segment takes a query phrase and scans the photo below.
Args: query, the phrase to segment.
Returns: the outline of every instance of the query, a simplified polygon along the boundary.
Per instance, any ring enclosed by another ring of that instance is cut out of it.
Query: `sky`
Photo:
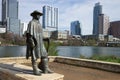
[[[93,8],[95,4],[95,3],[100,2],[101,6],[102,4],[103,10],[102,12],[108,16],[109,16],[110,21],[116,21],[120,20],[120,0],[18,0],[19,2],[19,18],[21,21],[22,22],[28,23],[31,19],[30,13],[34,11],[34,10],[38,10],[42,12],[42,7],[45,5],[47,5],[58,8],[59,10],[59,22],[58,29],[61,30],[70,30],[70,24],[72,21],[76,21],[76,20],[80,21],[82,32],[83,35],[87,35],[92,34],[93,26]],[[0,7],[0,21],[1,19],[1,5]],[[2,1],[3,0],[0,0],[0,6]]]

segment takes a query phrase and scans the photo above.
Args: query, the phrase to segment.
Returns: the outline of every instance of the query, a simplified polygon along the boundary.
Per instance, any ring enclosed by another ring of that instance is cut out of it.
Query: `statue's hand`
[[[35,44],[33,38],[31,38],[33,37],[29,38],[29,43],[31,48],[34,48],[35,46]]]

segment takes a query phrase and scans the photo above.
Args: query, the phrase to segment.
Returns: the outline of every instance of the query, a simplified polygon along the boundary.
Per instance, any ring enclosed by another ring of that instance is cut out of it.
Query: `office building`
[[[49,6],[44,6],[43,8],[43,12],[44,16],[43,14],[43,20],[42,24],[44,29],[47,29],[51,31],[54,31],[58,29],[58,8],[56,8]]]
[[[18,18],[18,0],[2,0],[2,19],[3,25],[6,29],[7,32],[11,32],[15,34],[19,34],[20,20]]]
[[[96,39],[97,41],[98,37],[97,35],[82,35],[82,39],[85,40],[92,39]]]
[[[120,38],[120,21],[112,21],[114,22],[110,22],[109,35],[113,35],[113,37],[115,37]]]
[[[1,25],[0,26],[0,33],[5,33],[6,32],[6,28],[2,28],[4,27]]]
[[[19,28],[19,32],[20,36],[23,36],[24,32],[24,30],[25,24],[23,23],[21,23]]]
[[[49,30],[45,29],[43,29],[43,38],[50,38],[51,32]]]
[[[0,26],[2,26],[2,21],[0,21]]]
[[[58,31],[58,39],[65,39],[63,40],[68,39],[68,32],[66,31]]]
[[[98,34],[107,35],[108,35],[108,30],[110,26],[109,17],[108,16],[104,14],[100,14],[99,16],[98,25],[99,23],[98,30]]]
[[[95,4],[93,14],[93,35],[98,35],[100,33],[98,33],[99,21],[98,23],[99,18],[98,20],[100,14],[102,14],[102,4],[101,6],[99,2]]]
[[[71,23],[71,35],[81,35],[81,31],[80,22],[78,21],[74,21],[72,22]]]
[[[66,30],[62,31],[53,31],[51,37],[53,39],[64,40],[68,39],[69,32]]]

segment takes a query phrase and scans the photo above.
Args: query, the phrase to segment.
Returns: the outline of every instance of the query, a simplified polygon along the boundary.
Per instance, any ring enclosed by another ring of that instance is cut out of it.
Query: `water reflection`
[[[79,47],[73,46],[61,46],[57,47],[57,50],[59,51],[58,54],[60,56],[71,57],[80,58],[80,55],[82,55],[86,57],[90,57],[94,55],[104,56],[108,55],[112,55],[120,57],[120,48],[118,47],[99,47],[85,46],[77,46]],[[13,47],[9,46],[4,46],[6,47],[0,47],[0,57],[12,57],[25,56],[26,54],[26,46],[11,46]]]
[[[79,50],[80,55],[88,58],[92,56],[94,52],[95,51],[90,48],[86,47],[81,47]],[[88,53],[89,51],[89,55]],[[79,57],[80,57],[80,56],[79,55]]]
[[[59,53],[58,51],[59,56],[73,57],[80,58],[80,55],[87,57],[90,57],[94,55],[105,56],[113,55],[116,56],[120,57],[120,48],[116,47],[100,47],[86,46],[77,47],[75,46],[60,46],[58,47]]]
[[[25,46],[11,46],[13,47],[9,46],[4,46],[6,47],[0,47],[0,57],[12,57],[21,56],[25,56],[26,48]]]

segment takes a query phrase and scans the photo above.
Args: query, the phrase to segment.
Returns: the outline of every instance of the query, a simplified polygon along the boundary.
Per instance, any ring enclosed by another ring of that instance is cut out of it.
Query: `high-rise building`
[[[6,27],[6,31],[9,31],[15,34],[19,34],[20,20],[18,18],[18,0],[2,0],[2,18],[3,26]]]
[[[3,26],[3,24],[1,20],[0,23],[0,33],[5,33],[6,30]]]
[[[99,21],[98,25],[99,23],[98,30],[98,34],[107,35],[108,35],[108,30],[110,26],[109,17],[108,16],[104,14],[100,14],[99,17],[98,23]]]
[[[115,37],[120,38],[120,21],[112,21],[114,22],[110,22],[109,35],[113,35]]]
[[[2,22],[0,20],[0,27],[2,27]]]
[[[99,19],[99,14],[102,14],[102,4],[101,6],[99,2],[95,4],[93,14],[93,33],[94,35],[98,35],[98,28],[99,24],[98,19],[99,21],[98,17]]]
[[[19,33],[21,37],[24,33],[24,30],[25,24],[23,23],[21,23],[19,29]]]
[[[44,13],[43,17],[43,21],[42,25],[43,23],[43,28],[46,29],[51,30],[49,31],[54,31],[58,29],[58,8],[56,8],[49,6],[44,6],[43,9],[43,15]]]
[[[78,21],[74,21],[72,22],[71,23],[71,35],[81,35],[81,31],[80,22]]]
[[[53,39],[58,39],[63,40],[68,39],[69,32],[66,30],[62,31],[58,30],[60,31],[53,31],[51,37]]]

